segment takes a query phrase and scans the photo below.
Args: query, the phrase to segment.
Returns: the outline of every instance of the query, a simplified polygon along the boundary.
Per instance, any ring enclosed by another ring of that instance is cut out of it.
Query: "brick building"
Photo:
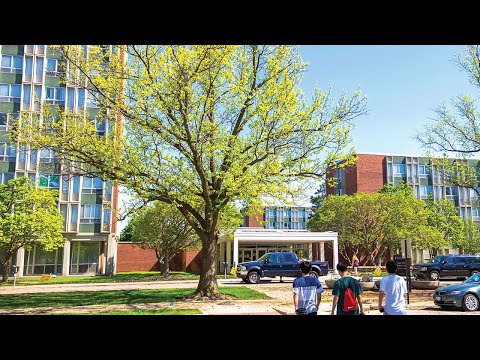
[[[480,221],[480,213],[475,204],[477,197],[474,190],[461,187],[446,185],[441,172],[430,166],[428,157],[408,155],[374,154],[356,154],[357,158],[356,164],[349,166],[344,169],[330,169],[327,173],[327,179],[334,177],[338,180],[335,186],[327,186],[326,195],[351,195],[358,192],[370,193],[377,192],[386,184],[396,185],[403,181],[413,188],[415,197],[426,200],[429,194],[433,194],[434,200],[446,199],[451,201],[458,209],[458,215],[465,219],[470,218],[474,221]],[[414,262],[426,260],[429,256],[427,251],[415,249],[412,255]],[[455,251],[451,249],[443,249],[440,253],[449,254]],[[474,166],[479,160],[470,160]]]

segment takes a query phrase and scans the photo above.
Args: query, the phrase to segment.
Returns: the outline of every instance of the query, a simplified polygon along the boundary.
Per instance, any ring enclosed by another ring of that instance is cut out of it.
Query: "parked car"
[[[273,252],[271,253],[267,253],[255,261],[251,261],[238,264],[237,269],[236,276],[248,283],[258,283],[262,277],[266,277],[275,278],[276,276],[293,277],[297,277],[301,276],[300,262],[297,256],[294,252]],[[319,276],[323,276],[328,274],[328,261],[311,261],[312,267],[311,275],[318,277]]]
[[[443,308],[456,307],[461,308],[465,311],[475,311],[479,309],[480,301],[480,273],[476,273],[462,283],[447,286],[436,290],[434,294],[434,303]]]
[[[436,256],[430,263],[417,264],[413,265],[413,274],[415,278],[422,279],[429,279],[435,281],[444,278],[467,278],[480,271],[480,256],[468,255],[444,255],[442,256]]]

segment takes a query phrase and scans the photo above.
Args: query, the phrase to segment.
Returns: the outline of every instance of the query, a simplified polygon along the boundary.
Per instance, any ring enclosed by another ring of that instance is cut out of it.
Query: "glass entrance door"
[[[242,256],[241,261],[242,262],[253,261],[253,254],[254,250],[252,249],[243,249],[241,253]]]

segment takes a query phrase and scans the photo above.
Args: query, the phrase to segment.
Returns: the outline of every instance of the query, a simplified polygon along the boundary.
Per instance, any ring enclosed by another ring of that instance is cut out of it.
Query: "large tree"
[[[417,139],[423,146],[432,158],[432,165],[441,172],[446,183],[459,186],[463,186],[473,189],[479,196],[478,179],[480,168],[477,161],[467,159],[480,153],[480,112],[478,107],[479,101],[479,95],[459,94],[452,98],[449,105],[443,103],[434,109],[434,116],[431,122],[425,126],[424,131],[418,134]],[[455,57],[455,61],[461,70],[467,74],[471,84],[480,89],[480,54],[478,45],[471,45],[466,47],[464,51]]]
[[[39,189],[32,185],[25,176],[10,180],[7,184],[0,184],[0,264],[3,274],[3,283],[7,283],[9,271],[8,265],[13,256],[19,248],[31,249],[35,245],[41,246],[48,252],[64,245],[65,240],[62,235],[63,225],[63,217],[57,206],[58,193],[54,191],[45,189]]]
[[[133,224],[132,241],[141,247],[154,250],[157,258],[161,266],[161,272],[164,277],[169,277],[169,263],[172,258],[180,252],[188,249],[199,244],[198,237],[183,215],[179,212],[174,205],[160,202],[156,202],[151,205],[144,208],[131,221]]]
[[[445,199],[441,199],[435,202],[431,193],[427,199],[428,225],[436,229],[441,233],[444,240],[440,243],[447,246],[452,246],[455,248],[459,248],[464,241],[465,233],[464,223],[462,219],[458,214],[458,210],[454,204],[449,200]],[[436,255],[436,251],[435,249],[431,255]]]
[[[99,106],[99,116],[115,125],[112,132],[99,137],[92,121],[85,121],[83,114],[75,115],[57,111],[47,115],[45,106],[41,128],[47,131],[38,131],[38,124],[31,120],[22,121],[17,139],[41,148],[54,149],[58,155],[75,162],[78,169],[128,187],[146,202],[159,201],[174,205],[196,232],[202,243],[202,262],[200,279],[195,295],[217,298],[216,261],[219,218],[232,203],[243,201],[252,212],[258,210],[263,199],[299,195],[306,186],[305,179],[323,179],[327,167],[341,161],[347,163],[353,153],[349,146],[353,120],[365,112],[365,98],[358,90],[349,95],[344,91],[336,100],[330,91],[316,89],[310,97],[305,97],[299,85],[308,65],[302,61],[296,46],[236,46],[222,45],[180,46],[118,46],[112,54],[105,47],[91,46],[86,54],[80,46],[62,46],[57,49],[70,62],[67,82],[89,90]],[[123,127],[118,121],[123,117]]]
[[[316,208],[314,214],[308,222],[308,228],[315,231],[339,231],[339,247],[345,257],[347,247],[357,247],[365,252],[368,256],[369,264],[374,265],[379,265],[383,255],[388,248],[399,248],[401,239],[414,237],[419,227],[427,224],[427,215],[424,202],[415,198],[412,191],[408,189],[408,185],[403,184],[396,187],[388,185],[378,193],[357,193],[353,195],[345,195],[339,196],[331,195],[326,198],[321,205]]]

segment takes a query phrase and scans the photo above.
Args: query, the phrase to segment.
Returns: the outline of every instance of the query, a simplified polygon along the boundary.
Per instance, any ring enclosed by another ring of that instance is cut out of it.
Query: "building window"
[[[43,80],[43,58],[41,58],[37,57],[36,61],[35,82],[42,82]]]
[[[41,187],[51,189],[59,189],[60,176],[58,175],[44,175],[40,174],[39,177],[39,182],[38,186]]]
[[[0,72],[12,73],[22,73],[23,57],[20,56],[2,55]]]
[[[103,182],[101,178],[95,177],[90,177],[84,176],[83,179],[82,189],[82,193],[101,193],[102,191],[103,186]]]
[[[395,164],[393,165],[394,169],[394,176],[398,177],[402,177],[405,176],[405,165],[403,164]]]
[[[101,205],[97,204],[99,205],[81,205],[80,223],[83,224],[100,224],[101,222]]]
[[[62,107],[65,103],[65,88],[61,87],[46,87],[45,90],[45,95],[46,93],[45,99],[47,103],[54,105],[62,105]]]
[[[95,127],[96,131],[94,132],[99,136],[104,136],[106,132],[106,121],[103,119],[95,118],[90,120]]]
[[[457,194],[457,187],[452,186],[449,186],[445,187],[445,192],[446,196],[456,196]]]
[[[53,150],[44,149],[40,150],[40,162],[43,163],[53,163],[57,162],[57,159],[55,155],[55,151]]]
[[[87,91],[86,96],[87,94],[86,105],[88,107],[99,107],[100,105],[98,101],[97,102],[98,94],[98,93],[94,91]]]
[[[0,184],[7,184],[9,180],[13,179],[15,174],[13,173],[0,173]]]
[[[0,102],[7,102],[20,103],[20,101],[21,85],[13,84],[0,84]]]
[[[421,177],[425,177],[430,174],[431,171],[430,166],[426,165],[419,165],[419,173]]]
[[[15,161],[16,153],[16,149],[15,145],[9,144],[11,143],[0,142],[0,161]]]
[[[102,230],[105,231],[109,231],[110,229],[110,225],[111,209],[104,209],[103,212],[103,223]]]
[[[421,185],[420,188],[420,197],[421,199],[425,199],[429,196],[428,195],[432,193],[433,189],[431,185],[425,186],[426,185]]]
[[[4,113],[0,113],[0,132],[4,131],[8,131],[10,126],[12,125],[12,120],[14,120],[18,118],[18,113],[10,113],[12,114]]]
[[[479,208],[473,208],[472,206],[472,217],[474,218],[478,218],[480,217],[480,213]]]
[[[51,59],[47,59],[46,74],[46,75],[51,76],[57,76],[66,72],[66,62],[65,60]]]

